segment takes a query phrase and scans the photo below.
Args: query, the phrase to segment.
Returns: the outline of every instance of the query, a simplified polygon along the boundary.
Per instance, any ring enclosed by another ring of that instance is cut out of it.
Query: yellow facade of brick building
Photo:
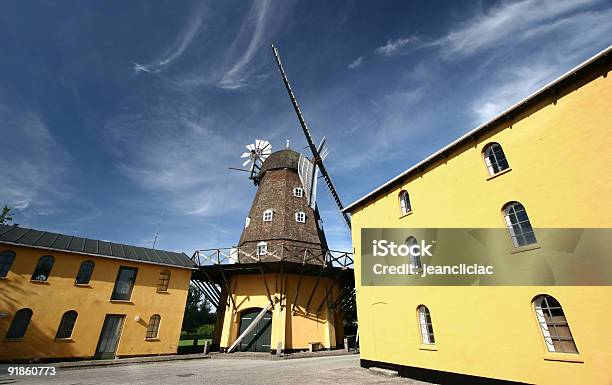
[[[365,228],[505,228],[504,207],[511,202],[519,202],[523,205],[536,232],[538,228],[612,228],[612,101],[612,80],[609,76],[612,49],[608,48],[503,113],[348,207],[352,215],[356,278],[361,275],[361,230]],[[523,383],[557,385],[569,384],[608,385],[612,383],[612,331],[608,326],[612,320],[612,286],[440,287],[384,287],[362,286],[358,278],[356,283],[362,360],[372,365],[387,365],[409,374],[420,373],[441,378],[483,377],[486,384],[499,380]],[[534,299],[540,295],[551,295],[561,304],[579,354],[552,352],[547,349],[534,308]],[[503,149],[510,168],[490,176],[483,158],[483,149],[492,143],[498,143]],[[435,335],[435,344],[422,344],[417,308],[421,305],[428,306]],[[411,208],[407,215],[402,215],[398,196],[402,190],[409,192]],[[513,255],[517,258],[530,258],[527,250]]]
[[[118,357],[127,356],[170,354],[176,353],[179,339],[191,273],[186,255],[183,266],[122,258],[111,258],[93,254],[32,247],[0,240],[0,253],[13,253],[14,259],[0,281],[0,361],[41,359],[90,358],[95,356],[100,343],[101,333],[106,316],[112,315],[122,319],[118,334],[118,342],[113,355]],[[120,268],[137,269],[130,297],[122,300],[111,300]],[[23,335],[15,337],[9,330],[17,312],[23,309],[30,309],[31,317]],[[58,338],[60,323],[64,314],[70,311],[76,311],[77,317],[68,338]],[[52,256],[54,261],[50,272],[44,281],[33,276],[41,256]],[[77,284],[76,279],[83,261],[90,261],[94,263],[90,281],[85,284]],[[160,316],[155,335],[146,333],[153,315]],[[170,272],[166,288],[159,289],[161,271]],[[171,253],[178,257],[179,253]]]

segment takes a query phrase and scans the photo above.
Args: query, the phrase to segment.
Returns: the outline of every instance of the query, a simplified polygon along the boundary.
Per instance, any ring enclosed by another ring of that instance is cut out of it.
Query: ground
[[[266,360],[232,358],[204,359],[136,364],[117,366],[71,369],[59,369],[54,377],[9,377],[4,369],[0,375],[0,384],[77,384],[81,385],[110,384],[152,385],[157,384],[222,384],[226,385],[287,384],[348,384],[352,385],[371,384],[425,384],[401,378],[391,378],[373,374],[369,371],[359,367],[359,355],[345,355],[339,356],[272,361]]]

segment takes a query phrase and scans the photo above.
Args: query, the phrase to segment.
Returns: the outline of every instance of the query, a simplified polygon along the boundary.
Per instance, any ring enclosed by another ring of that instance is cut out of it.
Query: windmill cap
[[[263,176],[266,171],[278,169],[291,169],[297,171],[298,169],[298,164],[300,156],[300,153],[289,149],[284,149],[273,153],[266,159],[262,165],[260,172],[260,176]]]

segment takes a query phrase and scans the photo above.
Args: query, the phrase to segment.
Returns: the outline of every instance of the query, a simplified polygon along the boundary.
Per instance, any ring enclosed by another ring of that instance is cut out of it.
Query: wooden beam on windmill
[[[344,207],[332,181],[331,178],[324,165],[322,156],[315,144],[301,111],[288,79],[283,68],[278,49],[272,44],[272,50],[282,77],[283,82],[285,86],[308,144],[309,147],[313,156],[312,162],[318,167],[333,199],[340,211],[349,229],[351,228],[351,223],[350,216],[346,213],[342,211]],[[323,141],[320,147],[325,143]]]

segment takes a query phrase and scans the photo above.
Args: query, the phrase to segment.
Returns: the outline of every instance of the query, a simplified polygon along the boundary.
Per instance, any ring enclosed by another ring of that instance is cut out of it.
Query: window
[[[486,146],[483,151],[484,160],[490,176],[492,176],[500,172],[509,168],[509,165],[502,148],[498,143],[491,143]]]
[[[257,244],[257,255],[259,256],[266,255],[267,253],[267,243],[262,241]]]
[[[74,329],[78,314],[75,310],[71,310],[64,313],[61,319],[55,339],[66,339],[71,338]]]
[[[303,196],[303,189],[299,187],[297,187],[293,189],[293,194],[295,197],[302,198]]]
[[[22,339],[25,334],[31,319],[33,313],[31,309],[25,308],[16,312],[11,323],[6,335],[6,339]]]
[[[412,252],[411,254],[412,264],[416,269],[420,269],[422,266],[420,255],[412,255]],[[418,245],[418,241],[414,236],[410,236],[405,240],[405,245],[409,247],[416,245]]]
[[[402,190],[399,195],[399,198],[401,213],[403,215],[407,214],[412,211],[411,208],[410,200],[408,192],[404,190]]]
[[[509,231],[514,247],[519,247],[531,244],[535,244],[537,242],[534,231],[531,224],[525,209],[523,205],[517,202],[513,202],[506,205],[504,209],[504,213],[505,221]]]
[[[568,323],[561,306],[557,300],[551,296],[547,295],[540,295],[534,301],[534,305],[535,311],[544,339],[547,348],[549,352],[573,353],[577,355],[578,351],[576,345],[571,333]]]
[[[169,284],[171,274],[169,270],[162,270],[160,274],[157,290],[159,292],[167,292]]]
[[[8,250],[0,252],[0,278],[5,278],[10,270],[10,269],[15,258],[15,252]]]
[[[247,228],[249,226],[251,219],[250,217],[246,217],[245,222],[245,228]]]
[[[271,210],[265,210],[263,214],[263,221],[266,222],[271,222],[273,217],[273,211]]]
[[[305,213],[303,212],[298,212],[296,213],[295,214],[295,219],[296,221],[301,223],[305,223],[306,217]]]
[[[155,339],[158,337],[158,333],[161,319],[160,315],[156,314],[155,314],[150,318],[149,322],[146,335],[146,339]]]
[[[54,258],[48,255],[46,256],[42,256],[39,260],[33,273],[31,279],[33,281],[37,281],[44,282],[48,280],[49,275],[54,263]]]
[[[130,300],[133,287],[134,286],[138,268],[124,267],[120,267],[115,284],[111,298],[111,300],[121,300],[128,301]]]
[[[424,305],[420,305],[417,309],[421,338],[421,342],[424,344],[434,344],[435,342],[434,333],[430,313],[428,308]]]
[[[80,266],[80,268],[76,278],[75,283],[81,285],[85,285],[89,284],[95,265],[93,261],[89,260],[85,260]]]

